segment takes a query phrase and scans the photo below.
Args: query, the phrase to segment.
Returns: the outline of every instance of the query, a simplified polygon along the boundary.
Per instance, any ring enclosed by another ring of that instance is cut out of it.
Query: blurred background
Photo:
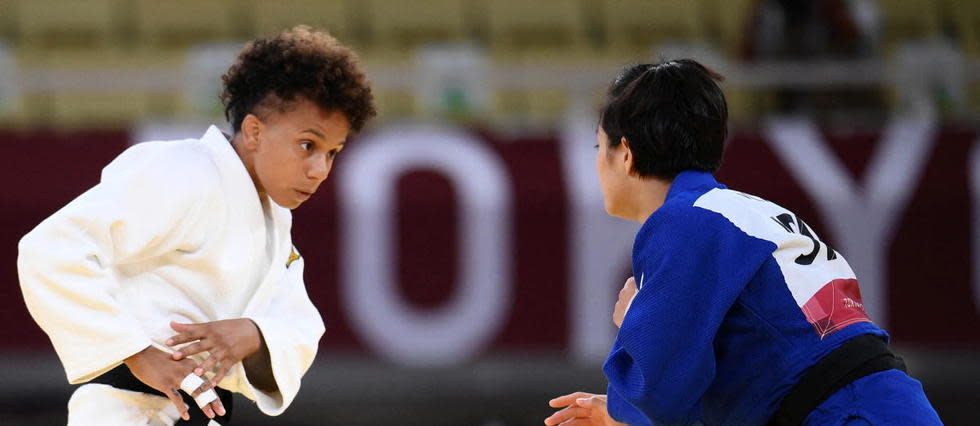
[[[46,336],[29,317],[19,290],[15,264],[17,240],[39,222],[98,181],[101,168],[131,144],[147,140],[199,137],[212,122],[226,129],[218,99],[221,76],[245,41],[303,23],[328,31],[357,51],[375,90],[381,116],[350,143],[321,191],[294,214],[294,242],[307,259],[306,284],[328,327],[317,360],[293,406],[279,419],[264,417],[244,398],[236,402],[237,425],[531,425],[550,415],[549,398],[576,390],[605,392],[600,366],[615,334],[610,318],[616,294],[630,272],[630,249],[637,225],[605,216],[593,166],[597,107],[607,85],[623,65],[691,56],[722,73],[732,119],[728,153],[718,179],[734,188],[774,200],[805,218],[856,269],[871,317],[890,331],[898,354],[903,355],[947,425],[980,425],[980,141],[980,0],[0,0],[0,201],[0,375],[0,423],[10,425],[64,424],[71,390]]]

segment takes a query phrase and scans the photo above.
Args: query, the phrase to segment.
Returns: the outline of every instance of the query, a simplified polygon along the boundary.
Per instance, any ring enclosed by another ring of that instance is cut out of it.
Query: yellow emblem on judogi
[[[301,257],[295,250],[295,248],[291,248],[291,253],[287,261],[286,265],[287,269],[295,260],[302,258]]]

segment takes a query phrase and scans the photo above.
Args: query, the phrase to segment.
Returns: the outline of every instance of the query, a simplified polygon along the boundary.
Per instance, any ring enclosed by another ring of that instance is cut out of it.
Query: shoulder
[[[775,243],[783,241],[786,237],[785,225],[780,223],[785,216],[794,216],[792,212],[781,206],[768,200],[749,194],[729,189],[718,189],[707,192],[697,199],[693,205],[697,209],[717,215],[748,236]]]
[[[715,212],[697,205],[700,200],[717,189],[713,189],[705,193],[685,193],[670,198],[657,210],[651,215],[641,229],[640,233],[646,233],[650,236],[667,237],[676,236],[688,239],[701,235],[711,235],[729,230],[724,217]]]
[[[649,218],[637,235],[637,249],[653,246],[667,247],[690,246],[723,250],[725,246],[737,247],[754,246],[761,243],[758,248],[768,251],[776,248],[759,237],[767,232],[773,232],[780,227],[771,219],[769,210],[781,208],[760,198],[725,188],[714,188],[706,191],[682,194],[669,200]]]
[[[143,142],[130,147],[103,169],[102,181],[124,180],[132,184],[144,185],[148,189],[170,192],[174,191],[191,192],[207,191],[216,189],[219,182],[219,173],[211,153],[203,143],[196,139]]]

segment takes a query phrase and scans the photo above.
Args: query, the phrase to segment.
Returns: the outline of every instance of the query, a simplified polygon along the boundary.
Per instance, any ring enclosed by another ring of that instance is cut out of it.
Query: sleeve
[[[299,390],[302,378],[314,361],[320,339],[324,332],[325,328],[319,312],[309,299],[303,280],[304,259],[300,257],[294,261],[286,269],[279,292],[266,304],[256,306],[254,310],[246,312],[246,316],[256,323],[261,331],[270,355],[271,368],[278,387],[278,392],[268,393],[254,387],[249,381],[242,362],[237,365],[237,388],[240,393],[255,401],[262,412],[268,415],[279,415],[288,407],[295,398]]]
[[[196,195],[209,186],[194,181],[199,174],[185,172],[193,166],[171,162],[138,145],[125,152],[105,168],[100,182],[45,220],[20,240],[17,263],[20,284],[28,310],[39,325],[49,336],[72,384],[85,382],[114,367],[126,358],[151,344],[151,340],[133,316],[113,296],[121,290],[119,281],[114,277],[114,266],[149,258],[181,247],[198,231],[190,218],[196,217],[203,204]]]
[[[716,366],[713,342],[725,316],[743,289],[774,249],[772,243],[746,235],[721,215],[695,208],[693,212],[668,216],[634,249],[634,271],[642,284],[629,309],[603,369],[608,381],[608,410],[613,419],[633,425],[660,424],[692,424],[700,420],[699,400],[714,379]]]

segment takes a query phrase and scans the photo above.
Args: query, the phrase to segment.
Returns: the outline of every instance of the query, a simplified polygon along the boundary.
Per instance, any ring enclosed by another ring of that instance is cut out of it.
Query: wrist
[[[261,330],[258,325],[255,321],[249,318],[243,318],[247,321],[251,328],[250,339],[249,338],[250,343],[249,347],[248,356],[251,356],[257,353],[261,352],[264,344],[264,340],[262,335]]]
[[[152,349],[152,346],[147,346],[147,347],[138,352],[135,353],[124,359],[123,363],[128,367],[132,367],[132,365],[138,361],[148,350]]]

